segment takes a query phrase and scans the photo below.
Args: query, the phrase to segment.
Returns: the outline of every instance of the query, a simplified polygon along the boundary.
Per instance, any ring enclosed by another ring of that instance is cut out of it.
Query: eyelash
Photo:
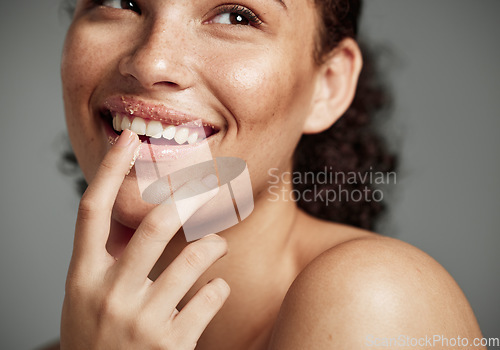
[[[217,16],[226,13],[233,13],[244,16],[252,25],[257,27],[258,26],[262,25],[263,23],[254,12],[247,8],[243,6],[239,5],[224,5],[217,9],[215,16]]]
[[[255,13],[249,9],[243,6],[239,5],[223,5],[216,10],[214,17],[223,14],[228,13],[232,13],[240,15],[245,17],[249,22],[253,26],[257,27],[263,24],[263,23]],[[103,6],[104,0],[90,0],[92,4],[99,6]],[[140,10],[138,6],[138,12],[140,15]],[[130,1],[136,4],[135,1]]]
[[[141,14],[141,11],[136,1],[128,1],[128,3],[131,3],[136,6],[136,10],[132,9],[125,9],[128,10],[135,12],[139,14]],[[105,6],[103,5],[106,0],[90,0],[91,3],[95,6]]]

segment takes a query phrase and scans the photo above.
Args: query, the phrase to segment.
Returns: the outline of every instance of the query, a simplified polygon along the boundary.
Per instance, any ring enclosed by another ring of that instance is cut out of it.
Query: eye
[[[217,15],[212,18],[209,23],[249,26],[250,25],[257,26],[263,23],[251,10],[242,6],[236,5],[231,5],[229,6],[224,6],[218,9]]]
[[[141,10],[140,9],[135,1],[117,0],[94,0],[95,3],[99,5],[112,8],[130,10],[135,12],[139,14],[141,14]]]

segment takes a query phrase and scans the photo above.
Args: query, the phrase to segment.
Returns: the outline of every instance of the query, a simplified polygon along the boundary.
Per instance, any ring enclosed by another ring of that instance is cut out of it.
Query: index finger
[[[135,152],[140,144],[138,136],[130,130],[125,129],[120,136],[116,143],[105,156],[100,165],[94,178],[89,185],[80,202],[76,225],[73,252],[73,258],[78,261],[84,256],[88,257],[91,261],[109,255],[105,247],[109,234],[112,209],[119,190],[129,168]]]

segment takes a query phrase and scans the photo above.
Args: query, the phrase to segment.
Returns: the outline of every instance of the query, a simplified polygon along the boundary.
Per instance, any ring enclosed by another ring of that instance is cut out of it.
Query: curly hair
[[[396,156],[389,151],[383,138],[375,128],[375,119],[379,112],[389,105],[389,95],[386,88],[380,81],[373,58],[368,49],[361,44],[364,64],[359,80],[355,97],[351,105],[341,118],[327,130],[321,133],[312,135],[303,135],[295,151],[294,158],[294,172],[318,173],[328,168],[337,173],[395,172],[396,167]],[[314,57],[317,64],[321,64],[338,44],[346,37],[357,39],[359,21],[362,5],[362,0],[315,0],[321,22],[318,29]],[[336,201],[327,205],[320,201],[307,201],[298,198],[298,206],[315,217],[367,229],[373,229],[380,215],[386,208],[384,201],[367,200],[366,195],[364,199],[353,201]],[[306,183],[294,184],[294,189],[302,193],[315,185],[317,191],[337,191],[340,186],[349,193],[360,191],[372,194],[375,190],[374,184],[353,183],[349,180],[321,185]],[[79,174],[76,183],[79,193],[83,193],[87,186],[79,171],[75,155],[70,148],[62,156],[61,168],[64,173],[75,175]],[[66,1],[66,10],[71,13],[74,9],[71,1]]]
[[[303,135],[295,151],[294,160],[294,172],[302,173],[306,172],[318,173],[330,168],[334,173],[351,174],[365,174],[371,172],[394,172],[396,168],[396,156],[389,151],[383,138],[375,128],[375,119],[379,111],[389,106],[390,100],[387,89],[380,81],[372,55],[366,46],[360,45],[363,53],[364,66],[359,79],[355,96],[351,105],[341,118],[327,130],[321,133],[312,135]],[[357,39],[359,18],[361,13],[362,0],[315,0],[322,21],[318,29],[315,57],[316,63],[321,64],[331,51],[345,38]],[[372,230],[386,206],[383,200],[373,201],[369,195],[357,200],[335,201],[326,205],[320,201],[306,201],[302,198],[298,198],[298,206],[313,216],[323,219]],[[301,193],[307,190],[311,190],[311,186],[316,186],[316,192],[332,191],[339,195],[339,187],[350,193],[357,191],[373,194],[376,189],[374,185],[361,182],[353,183],[341,177],[340,182],[323,184],[300,183],[293,186]]]

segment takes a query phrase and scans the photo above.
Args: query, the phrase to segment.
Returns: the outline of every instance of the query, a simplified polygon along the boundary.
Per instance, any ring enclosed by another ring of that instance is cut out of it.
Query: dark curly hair
[[[341,118],[330,128],[322,133],[311,135],[303,135],[295,151],[294,160],[294,173],[318,173],[330,168],[331,172],[348,174],[352,173],[361,174],[371,172],[394,172],[396,165],[396,156],[390,153],[382,137],[375,128],[375,117],[388,106],[390,100],[385,86],[381,83],[372,57],[368,49],[361,44],[364,63],[353,103]],[[332,50],[346,37],[357,39],[358,27],[362,4],[362,0],[315,0],[321,22],[318,31],[314,56],[316,63],[321,64]],[[336,201],[326,204],[320,201],[308,201],[298,198],[298,206],[315,217],[371,230],[386,207],[383,201],[366,200],[366,195],[362,200]],[[374,185],[361,182],[344,181],[319,185],[310,183],[294,184],[294,189],[302,193],[316,185],[316,191],[338,191],[339,186],[351,193],[358,191],[373,193],[376,189]],[[61,166],[63,172],[69,174],[78,174],[77,187],[79,192],[83,193],[87,186],[79,171],[76,158],[69,148],[63,155]],[[64,2],[67,12],[73,12],[72,0]]]
[[[386,88],[380,81],[372,55],[366,46],[360,45],[363,53],[364,66],[360,76],[354,100],[343,116],[329,129],[319,134],[303,135],[296,149],[294,159],[294,172],[303,173],[318,173],[330,168],[333,173],[348,174],[362,174],[377,172],[383,173],[394,172],[396,168],[396,156],[389,151],[382,137],[375,128],[375,118],[379,112],[389,106],[390,99]],[[357,39],[358,27],[362,4],[362,0],[315,0],[322,22],[318,30],[315,57],[316,63],[321,64],[331,51],[345,38]],[[386,206],[383,201],[373,201],[369,195],[359,200],[335,201],[327,205],[320,201],[306,201],[298,197],[298,205],[307,212],[319,218],[373,230],[376,220],[384,210]],[[360,191],[371,195],[376,189],[374,184],[360,182],[354,183],[341,177],[339,182],[323,184],[302,183],[293,185],[301,194],[315,186],[317,192],[332,191],[338,195],[340,188],[349,192]]]

